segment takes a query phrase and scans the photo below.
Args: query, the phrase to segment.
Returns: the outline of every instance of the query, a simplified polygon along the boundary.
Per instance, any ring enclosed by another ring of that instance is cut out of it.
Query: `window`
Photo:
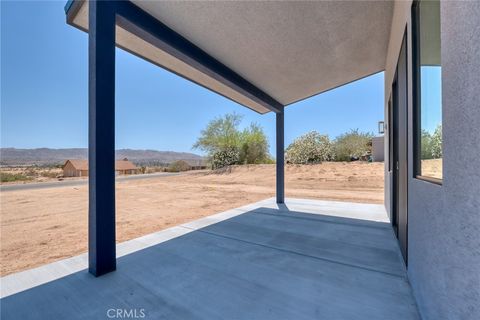
[[[429,1],[416,1],[412,8],[413,56],[414,114],[414,170],[416,178],[422,178],[434,182],[441,183],[442,175],[442,118],[441,65],[440,17],[440,1]]]

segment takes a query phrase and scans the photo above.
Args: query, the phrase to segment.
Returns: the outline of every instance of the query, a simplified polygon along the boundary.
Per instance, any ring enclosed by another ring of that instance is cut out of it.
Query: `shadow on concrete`
[[[282,205],[279,209],[259,208],[162,243],[119,258],[117,271],[95,279],[85,270],[1,299],[1,319],[103,319],[134,314],[144,319],[388,319],[419,319],[395,239],[388,223],[369,221],[292,211]]]

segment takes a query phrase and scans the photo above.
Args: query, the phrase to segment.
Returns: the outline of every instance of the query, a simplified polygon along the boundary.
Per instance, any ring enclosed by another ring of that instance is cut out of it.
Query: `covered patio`
[[[119,317],[118,311],[151,319],[420,319],[408,281],[404,263],[384,206],[299,199],[284,199],[284,108],[291,104],[385,69],[394,2],[210,2],[84,1],[75,0],[66,4],[67,23],[89,33],[89,250],[86,254],[2,278],[2,319],[91,319]],[[115,181],[114,156],[115,134],[115,52],[116,46],[177,74],[261,114],[272,112],[276,113],[276,197],[115,245]]]
[[[276,203],[283,204],[285,196],[284,175],[284,108],[288,105],[345,84],[384,70],[385,66],[394,6],[393,2],[246,2],[91,1],[69,0],[65,7],[67,23],[89,34],[89,272],[97,276],[116,270],[115,235],[115,174],[114,163],[115,135],[115,47],[120,48],[215,92],[261,114],[272,112],[276,113]]]
[[[118,270],[98,278],[87,273],[87,256],[83,255],[2,278],[2,319],[106,319],[120,310],[145,314],[146,319],[414,319],[420,319],[411,291],[398,245],[383,207],[375,205],[287,198],[284,204],[278,205],[272,198],[148,235],[118,245]]]

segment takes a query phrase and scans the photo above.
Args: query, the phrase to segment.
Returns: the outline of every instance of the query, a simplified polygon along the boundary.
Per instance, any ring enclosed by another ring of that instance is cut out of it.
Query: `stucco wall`
[[[444,177],[442,185],[437,185],[413,178],[412,172],[411,81],[411,54],[409,54],[409,115],[409,169],[408,256],[409,260],[408,275],[423,319],[480,319],[480,2],[461,2],[445,1],[441,6],[443,141],[443,167]],[[401,38],[392,34],[392,42],[390,48],[385,79],[386,83],[386,102],[390,94],[389,89],[392,79]],[[392,32],[401,30],[401,18],[410,25],[410,12],[405,3],[400,3],[395,7],[398,26],[392,25]],[[411,34],[409,26],[408,45],[411,49]]]
[[[409,209],[409,275],[417,300],[426,319],[480,319],[480,97],[480,2],[456,2],[448,1],[441,4],[442,77],[444,177],[442,186],[437,186],[414,179],[410,183],[411,191]]]

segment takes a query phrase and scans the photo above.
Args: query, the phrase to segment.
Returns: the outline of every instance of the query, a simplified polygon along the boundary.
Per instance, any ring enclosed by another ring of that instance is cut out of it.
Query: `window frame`
[[[422,175],[421,168],[421,94],[420,51],[420,0],[414,0],[412,4],[411,11],[412,55],[412,98],[413,104],[412,108],[413,146],[413,178],[440,185],[443,183],[443,169],[442,172],[442,179],[429,176]],[[442,127],[443,125],[443,111],[442,113]],[[443,166],[443,159],[442,161],[442,168]]]

